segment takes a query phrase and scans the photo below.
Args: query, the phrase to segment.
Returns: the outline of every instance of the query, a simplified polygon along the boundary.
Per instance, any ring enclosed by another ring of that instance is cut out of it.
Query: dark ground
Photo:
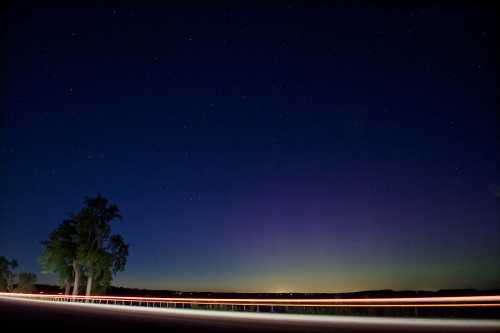
[[[9,331],[66,332],[84,331],[88,333],[108,331],[119,332],[153,332],[157,331],[168,332],[304,332],[414,332],[422,331],[429,332],[493,332],[493,329],[473,330],[469,328],[453,329],[449,328],[439,329],[429,327],[424,330],[402,325],[389,327],[385,325],[373,326],[354,322],[334,324],[315,323],[301,324],[290,322],[272,322],[268,320],[233,319],[223,318],[202,318],[192,315],[185,315],[181,316],[171,313],[140,313],[123,309],[104,309],[89,308],[82,306],[71,306],[31,302],[16,300],[0,299],[0,316],[3,328],[8,328]]]

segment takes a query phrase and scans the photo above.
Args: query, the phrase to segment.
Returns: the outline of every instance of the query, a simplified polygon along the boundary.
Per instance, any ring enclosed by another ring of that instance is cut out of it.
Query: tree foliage
[[[6,257],[0,255],[0,291],[12,291],[13,289],[15,274],[14,270],[16,269],[18,265],[17,260],[13,259],[9,261]]]
[[[19,274],[19,279],[18,284],[16,288],[16,292],[26,293],[30,293],[36,290],[35,284],[37,279],[37,275],[33,273],[23,272]]]
[[[72,280],[74,275],[73,268],[73,262],[76,258],[77,244],[77,237],[75,225],[75,222],[72,218],[64,221],[59,227],[50,233],[48,239],[42,242],[43,248],[42,254],[39,258],[39,262],[42,267],[42,273],[46,274],[51,273],[57,273],[58,275],[60,287],[63,287]]]
[[[124,270],[128,253],[128,245],[124,243],[123,238],[118,235],[111,235],[111,222],[123,219],[117,206],[109,203],[107,199],[99,195],[95,198],[85,197],[85,206],[79,213],[77,218],[81,239],[78,250],[78,256],[81,260],[87,276],[87,296],[93,291],[93,283],[105,288],[109,285],[112,279],[112,275]]]
[[[79,279],[80,275],[87,278],[87,292],[88,296],[92,291],[104,292],[111,283],[114,274],[124,270],[128,254],[128,246],[120,235],[111,235],[111,222],[123,219],[117,206],[111,203],[104,197],[98,195],[94,197],[85,197],[84,206],[79,212],[63,223],[49,235],[48,240],[43,242],[44,250],[39,260],[46,273],[57,272],[61,285],[67,285],[67,281],[74,278],[74,294],[78,294]]]

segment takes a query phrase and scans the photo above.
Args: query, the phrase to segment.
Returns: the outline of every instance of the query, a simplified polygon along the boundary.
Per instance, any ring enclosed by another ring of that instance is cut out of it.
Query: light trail
[[[23,298],[54,299],[63,301],[82,300],[88,300],[92,302],[109,302],[156,303],[172,303],[183,304],[216,305],[252,306],[295,307],[500,307],[500,296],[496,295],[490,296],[468,296],[446,297],[420,297],[398,298],[361,298],[339,299],[286,299],[230,298],[205,298],[139,297],[115,296],[84,296],[80,295],[76,296],[47,294],[0,293],[0,296]]]
[[[16,301],[43,304],[51,304],[55,306],[66,306],[75,310],[87,308],[104,312],[113,311],[113,313],[126,315],[132,313],[143,314],[145,318],[154,318],[147,316],[155,315],[168,320],[172,316],[187,320],[200,319],[229,320],[235,322],[244,321],[245,325],[252,323],[282,324],[286,323],[303,327],[314,327],[310,325],[318,325],[329,330],[340,327],[352,327],[371,330],[376,329],[383,329],[403,331],[407,329],[414,330],[437,330],[445,332],[455,330],[477,332],[496,332],[500,331],[500,320],[492,319],[456,319],[414,318],[375,317],[345,316],[339,315],[331,316],[308,314],[259,313],[251,312],[211,311],[188,309],[166,308],[151,308],[123,305],[110,305],[90,303],[72,303],[61,301],[53,302],[30,297],[25,298],[0,296]]]

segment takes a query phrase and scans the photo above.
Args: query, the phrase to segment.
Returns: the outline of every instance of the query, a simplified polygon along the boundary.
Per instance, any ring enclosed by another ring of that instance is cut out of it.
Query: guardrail
[[[0,293],[0,296],[58,302],[106,304],[150,307],[161,308],[183,308],[217,310],[268,312],[306,312],[318,313],[320,309],[331,308],[404,308],[411,309],[426,308],[500,308],[500,296],[429,297],[393,298],[370,298],[344,299],[340,298],[326,299],[284,299],[230,298],[192,298],[170,297],[139,297],[117,296],[82,296],[14,293]]]

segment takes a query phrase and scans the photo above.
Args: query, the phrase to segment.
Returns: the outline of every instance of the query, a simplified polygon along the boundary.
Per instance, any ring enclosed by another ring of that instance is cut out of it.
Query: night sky
[[[500,204],[493,193],[500,182],[496,110],[495,13],[492,8],[468,5],[412,6],[339,5],[283,3],[270,6],[223,5],[197,6],[137,5],[38,6],[13,3],[3,11],[3,97],[0,133],[0,254],[20,261],[19,271],[37,272],[40,282],[56,282],[55,277],[41,276],[37,258],[46,235],[71,213],[81,209],[84,196],[100,193],[121,208],[124,219],[113,227],[131,244],[127,270],[117,276],[114,283],[120,286],[187,290],[336,292],[375,289],[500,288]]]

